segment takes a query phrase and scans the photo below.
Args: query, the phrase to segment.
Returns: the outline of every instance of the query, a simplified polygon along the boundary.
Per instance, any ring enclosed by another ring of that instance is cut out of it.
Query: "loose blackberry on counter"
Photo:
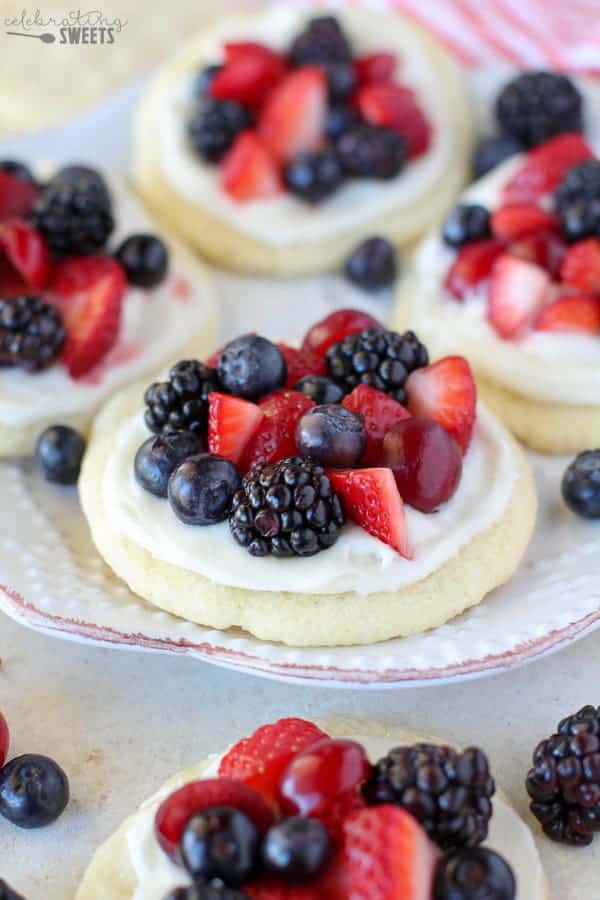
[[[338,155],[343,166],[350,175],[385,180],[395,177],[404,167],[407,157],[407,147],[405,139],[390,128],[364,123],[345,131],[337,142]]]
[[[73,428],[63,425],[54,425],[44,430],[38,439],[35,451],[36,461],[46,480],[50,482],[65,485],[75,484],[78,479],[86,445],[83,436]]]
[[[381,237],[373,237],[365,240],[358,245],[347,260],[345,267],[345,274],[351,282],[361,288],[368,291],[376,291],[392,285],[396,279],[397,271],[396,251],[389,241]]]
[[[447,218],[443,228],[443,240],[448,246],[456,248],[473,241],[481,240],[492,236],[489,211],[484,206],[477,204],[458,204]]]
[[[165,243],[155,235],[137,233],[129,236],[119,245],[114,255],[125,271],[130,284],[145,288],[155,287],[163,281],[167,273],[169,261],[169,255]]]
[[[144,417],[146,424],[151,431],[157,434],[172,430],[184,430],[202,434],[206,432],[208,413],[208,396],[211,392],[221,390],[216,370],[196,360],[182,360],[170,369],[168,381],[154,383],[145,391],[144,400],[146,407]]]
[[[565,75],[548,71],[524,72],[508,83],[497,97],[495,108],[496,116],[503,133],[510,136],[523,143],[524,147],[531,148],[562,132],[579,131],[583,130],[583,99],[573,81]]]
[[[208,162],[218,162],[232,145],[238,134],[252,125],[253,119],[249,111],[239,104],[233,101],[224,101],[212,98],[199,102],[195,108],[188,122],[187,131],[189,140],[195,152]]]
[[[570,509],[578,515],[590,519],[600,519],[600,449],[586,451],[578,455],[565,472],[562,482],[562,495],[565,502]]]
[[[461,849],[445,855],[438,864],[435,877],[432,900],[516,900],[516,883],[514,873],[505,859],[495,852],[486,848],[479,847]]]
[[[66,334],[62,316],[56,307],[48,305],[38,296],[26,295],[8,299],[0,299],[0,365],[9,365],[18,366],[30,372],[42,371],[56,360],[65,342]]]
[[[94,178],[80,177],[68,178],[57,176],[41,193],[34,206],[32,216],[33,223],[46,238],[49,248],[57,256],[94,254],[103,249],[114,227],[114,222],[110,200],[105,183]]]
[[[592,159],[581,163],[569,169],[565,177],[554,193],[555,206],[560,218],[563,234],[571,243],[593,235],[600,237],[600,160]]]

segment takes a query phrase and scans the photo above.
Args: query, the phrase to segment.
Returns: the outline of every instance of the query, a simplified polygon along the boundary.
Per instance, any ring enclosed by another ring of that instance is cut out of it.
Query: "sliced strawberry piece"
[[[396,131],[407,140],[409,158],[417,157],[427,150],[431,137],[431,127],[418,104],[413,90],[404,86],[387,82],[379,81],[361,87],[356,96],[356,104],[361,115],[365,120],[373,124],[387,127]]]
[[[12,219],[0,223],[0,248],[10,263],[28,286],[37,289],[45,287],[50,276],[51,268],[50,256],[45,240],[39,231],[25,221],[18,219]]]
[[[257,432],[246,448],[241,461],[241,469],[244,473],[262,462],[274,462],[297,454],[295,435],[296,424],[303,414],[315,405],[313,400],[299,391],[282,390],[273,393],[262,399],[258,405],[265,416]]]
[[[361,384],[343,399],[342,405],[348,409],[363,416],[364,425],[367,436],[367,444],[361,462],[365,466],[378,466],[382,464],[382,449],[384,436],[392,426],[406,418],[410,417],[410,413],[398,402],[388,395],[368,385]]]
[[[394,549],[404,558],[411,558],[404,505],[399,493],[392,471],[387,468],[369,468],[371,469],[328,471],[334,490],[340,494],[347,516],[369,533]]]
[[[503,254],[495,264],[489,289],[487,315],[489,321],[500,336],[505,339],[515,338],[533,320],[548,298],[548,290],[551,283],[548,273],[540,267],[517,258],[509,254]]]
[[[568,247],[557,230],[543,229],[533,234],[523,237],[516,241],[511,242],[508,249],[511,255],[535,264],[545,269],[554,279],[558,276],[561,264]]]
[[[444,284],[449,293],[458,300],[463,300],[469,292],[490,277],[495,261],[504,249],[503,243],[495,239],[486,239],[467,244],[460,249],[446,275]]]
[[[240,398],[215,392],[209,395],[208,441],[208,453],[219,455],[237,465],[241,459],[244,449],[258,429],[264,417],[264,413],[254,404]]]
[[[586,295],[566,295],[556,299],[542,310],[535,324],[535,329],[539,331],[552,331],[568,333],[589,333],[598,334],[600,330],[600,296]]]
[[[504,187],[502,194],[504,203],[523,203],[536,202],[553,191],[562,180],[568,169],[577,164],[595,156],[593,151],[581,133],[573,132],[559,135],[544,143],[530,152],[522,165],[509,180]]]
[[[363,311],[351,309],[339,309],[313,325],[304,337],[302,345],[303,349],[314,351],[317,355],[324,356],[329,346],[341,340],[348,335],[358,333],[369,328],[376,328],[383,330],[385,326],[376,319]]]
[[[246,131],[238,135],[233,145],[224,158],[221,164],[221,182],[224,190],[239,203],[276,196],[283,188],[279,169],[272,155],[264,144],[254,132]]]
[[[0,220],[24,217],[29,214],[39,193],[39,188],[30,182],[22,180],[7,172],[0,170]]]
[[[555,216],[540,209],[537,205],[530,203],[511,203],[503,206],[495,210],[491,216],[491,226],[494,236],[501,240],[508,242],[530,235],[542,229],[558,229],[558,221]]]
[[[217,73],[211,82],[209,91],[212,96],[221,100],[231,100],[247,106],[255,107],[259,105],[282,77],[287,69],[283,58],[266,46],[251,41],[225,44],[226,63]]]
[[[561,280],[566,284],[585,292],[600,292],[600,241],[596,238],[589,238],[571,246],[568,250],[562,263],[560,271]]]
[[[325,374],[326,368],[324,358],[318,354],[307,349],[298,349],[281,342],[277,345],[282,352],[286,362],[287,368],[287,377],[285,385],[286,388],[293,388],[298,381],[305,376],[310,374],[321,375]]]
[[[407,380],[406,387],[409,397],[409,410],[415,416],[423,416],[434,420],[448,431],[456,440],[465,454],[469,446],[476,417],[476,407],[477,395],[475,382],[468,362],[461,356],[448,356],[429,366],[415,370]]]
[[[388,82],[392,80],[397,66],[397,58],[395,54],[388,52],[379,52],[360,57],[355,60],[354,65],[358,83],[360,85],[368,84],[374,82]]]
[[[233,746],[222,759],[219,768],[219,776],[235,779],[251,787],[258,792],[270,803],[274,801],[282,773],[297,753],[327,736],[324,732],[311,722],[298,718],[285,718],[273,723],[260,727],[249,737],[243,739]]]
[[[324,71],[317,67],[305,67],[296,70],[286,76],[268,98],[261,114],[258,125],[258,132],[277,159],[287,161],[301,152],[317,149],[322,144],[327,108],[327,80]]]
[[[251,900],[323,900],[323,896],[317,883],[312,883],[308,885],[297,885],[287,884],[272,877],[264,876],[243,886],[243,895]]]

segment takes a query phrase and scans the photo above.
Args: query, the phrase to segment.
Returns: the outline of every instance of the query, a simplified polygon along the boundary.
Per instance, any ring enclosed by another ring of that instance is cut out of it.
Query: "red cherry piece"
[[[305,335],[302,345],[304,349],[311,350],[323,357],[330,345],[341,340],[348,335],[360,332],[369,328],[384,329],[384,325],[376,319],[368,314],[359,310],[349,309],[339,309],[313,325]]]
[[[0,248],[10,263],[28,286],[37,290],[45,287],[50,276],[51,268],[50,258],[46,243],[40,232],[28,223],[19,219],[12,219],[0,223]]]
[[[600,333],[600,295],[566,295],[558,298],[545,307],[540,314],[535,324],[535,330],[567,333],[585,333],[596,334]]]
[[[300,379],[307,375],[323,375],[326,371],[326,367],[325,362],[322,356],[308,349],[298,349],[282,343],[278,343],[278,347],[282,352],[286,362],[287,369],[286,388],[293,388]]]
[[[368,385],[361,384],[342,400],[342,405],[348,409],[363,416],[364,427],[367,434],[367,444],[361,462],[366,467],[382,465],[382,452],[384,437],[392,426],[406,418],[410,417],[408,410],[390,396]]]
[[[380,52],[360,57],[356,59],[354,65],[357,78],[359,85],[375,82],[387,82],[392,80],[397,66],[397,58],[395,54],[387,52]]]
[[[446,429],[455,439],[465,454],[469,446],[476,418],[477,392],[472,372],[468,362],[461,356],[448,356],[429,366],[416,370],[409,376],[406,385],[409,397],[409,409],[414,416],[420,416],[432,419]]]
[[[22,180],[7,172],[0,170],[0,220],[25,217],[29,214],[39,193],[39,188],[30,182]]]
[[[585,292],[600,292],[600,240],[592,237],[574,244],[568,249],[561,266],[560,273],[561,279],[565,284]]]
[[[265,199],[277,195],[282,189],[282,182],[278,166],[268,148],[256,133],[249,131],[241,132],[221,163],[221,183],[224,191],[239,203],[249,202],[258,199]]]
[[[7,722],[4,716],[0,712],[0,768],[3,766],[7,758],[9,745],[9,730]]]
[[[288,161],[300,153],[317,149],[322,145],[327,108],[327,82],[325,72],[317,67],[303,67],[288,74],[271,93],[264,106],[258,124],[258,133],[275,157],[281,161]]]
[[[468,293],[490,277],[495,261],[504,249],[504,244],[496,239],[486,239],[470,243],[460,249],[446,275],[444,284],[449,293],[457,300],[463,300]]]
[[[578,163],[594,157],[593,151],[581,133],[573,132],[559,135],[542,144],[530,152],[523,163],[505,185],[502,194],[504,203],[523,203],[536,202],[553,191],[562,180],[567,170]]]

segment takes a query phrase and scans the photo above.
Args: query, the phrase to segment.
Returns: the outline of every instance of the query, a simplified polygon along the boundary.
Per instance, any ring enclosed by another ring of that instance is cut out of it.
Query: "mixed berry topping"
[[[562,479],[562,496],[568,507],[579,516],[590,519],[600,519],[600,449],[581,452],[567,469]]]
[[[206,453],[189,457],[174,470],[168,481],[167,493],[170,506],[177,517],[187,525],[211,525],[225,520],[228,516],[237,490],[240,484],[240,475],[235,466],[224,458]]]
[[[147,439],[137,451],[134,462],[134,471],[137,482],[148,491],[159,497],[166,498],[169,478],[176,468],[192,456],[199,455],[205,451],[204,438],[199,434],[191,431],[181,430],[171,430]]]
[[[220,390],[216,370],[196,360],[182,360],[171,368],[167,382],[154,382],[145,392],[144,399],[146,405],[145,416],[145,423],[151,431],[158,434],[173,430],[185,430],[205,435],[208,418],[208,400],[210,392]]]
[[[111,202],[106,186],[92,179],[84,178],[72,180],[58,177],[50,182],[40,195],[33,208],[32,221],[45,238],[51,251],[55,254],[63,256],[92,254],[103,250],[114,227],[114,221]]]
[[[311,457],[324,466],[336,468],[351,468],[358,465],[363,456],[366,445],[366,433],[362,416],[339,404],[332,403],[314,407],[299,420],[295,435],[297,448],[303,456]]]
[[[53,425],[44,430],[37,440],[35,451],[36,462],[46,480],[53,483],[65,485],[75,484],[78,480],[86,445],[83,436],[76,430],[66,425]]]

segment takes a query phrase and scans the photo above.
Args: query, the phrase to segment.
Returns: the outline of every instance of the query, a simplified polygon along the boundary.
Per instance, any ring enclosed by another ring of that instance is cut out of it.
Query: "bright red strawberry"
[[[491,213],[491,226],[494,236],[506,242],[510,242],[534,233],[542,229],[554,229],[558,227],[558,222],[555,216],[543,210],[533,203],[513,203],[502,206]]]
[[[387,468],[368,468],[370,469],[328,471],[329,476],[335,491],[340,494],[347,516],[369,533],[394,549],[404,558],[411,558],[404,505],[399,493],[392,471]]]
[[[271,153],[255,132],[248,131],[241,132],[221,163],[221,182],[224,190],[239,203],[276,196],[282,189],[282,183],[279,169]]]
[[[322,144],[327,107],[327,80],[323,70],[316,67],[303,67],[288,74],[273,91],[266,102],[258,123],[258,132],[277,159],[286,161],[302,152],[316,149]]]
[[[255,435],[246,448],[241,461],[240,467],[243,473],[263,462],[275,462],[281,459],[297,455],[295,432],[296,424],[303,414],[315,405],[313,400],[298,391],[282,390],[273,393],[261,400],[258,405],[265,416]]]
[[[566,295],[556,299],[543,309],[535,324],[535,329],[539,331],[551,331],[573,333],[589,333],[598,334],[600,330],[600,296],[588,295]]]
[[[252,900],[324,900],[324,896],[320,891],[318,882],[305,885],[297,885],[287,884],[272,877],[264,876],[243,886],[243,894]]]
[[[211,806],[222,805],[232,806],[244,813],[252,820],[262,833],[266,832],[273,821],[273,815],[262,796],[246,784],[227,777],[215,778],[190,782],[169,795],[161,804],[155,816],[155,833],[162,848],[170,857],[175,855],[184,827],[192,816],[203,809]]]
[[[281,56],[265,46],[254,42],[239,42],[225,44],[226,62],[213,79],[210,86],[210,94],[218,99],[235,101],[243,105],[258,106],[283,76],[286,69],[285,62]]]
[[[589,238],[571,246],[567,251],[562,263],[560,271],[561,280],[566,284],[585,292],[600,292],[600,240],[596,238]]]
[[[350,814],[344,823],[343,864],[347,886],[347,896],[359,900],[431,900],[435,869],[440,853],[421,826],[409,813],[397,806],[384,804],[367,808]]]
[[[444,283],[447,290],[458,300],[463,300],[467,294],[477,286],[490,277],[495,261],[502,252],[504,248],[502,243],[496,239],[486,239],[467,244],[460,249],[448,271]]]
[[[31,183],[20,179],[4,171],[0,171],[0,220],[24,217],[29,214],[38,195],[39,189]]]
[[[475,382],[468,362],[461,356],[448,356],[429,366],[413,371],[407,380],[406,387],[409,398],[409,410],[415,416],[421,416],[432,419],[446,429],[456,439],[464,454],[469,446],[476,417],[476,407],[477,395]]]
[[[384,325],[376,319],[363,311],[351,309],[339,309],[313,325],[306,334],[303,340],[302,348],[313,351],[320,356],[324,356],[329,346],[341,340],[348,335],[360,332],[369,328],[384,329]]]
[[[388,82],[392,80],[397,64],[397,58],[395,54],[386,52],[378,52],[357,58],[354,63],[354,67],[359,85],[362,85],[374,82]]]
[[[219,776],[237,779],[257,791],[270,803],[274,801],[282,773],[297,753],[327,736],[324,732],[311,722],[297,718],[285,718],[277,722],[260,727],[249,737],[243,739],[233,746],[222,759],[219,768]]]
[[[353,412],[362,414],[367,435],[367,444],[361,462],[365,466],[378,466],[382,464],[382,449],[384,436],[389,429],[398,422],[410,416],[409,412],[401,404],[385,393],[365,384],[361,384],[342,400],[342,405]]]
[[[554,278],[558,276],[561,264],[567,249],[566,244],[557,230],[543,229],[537,232],[510,243],[508,250],[514,256],[542,267]]]
[[[427,150],[431,137],[431,127],[417,102],[414,92],[410,88],[384,81],[379,81],[364,85],[356,94],[356,104],[362,117],[370,123],[390,128],[396,131],[407,140],[409,158],[417,157]]]
[[[548,292],[551,282],[548,273],[540,267],[504,253],[497,261],[494,267],[488,293],[487,318],[498,334],[505,339],[515,338],[526,327],[531,323],[548,298]]]
[[[222,456],[237,465],[241,458],[245,448],[258,429],[264,417],[263,413],[258,406],[243,399],[215,392],[209,395],[208,444],[209,453]]]
[[[72,377],[76,378],[86,374],[104,357],[117,341],[120,327],[122,302],[127,286],[126,276],[121,266],[110,257],[83,256],[67,259],[56,267],[50,287],[62,312],[67,332],[67,339],[62,354],[62,361]]]
[[[554,191],[569,168],[595,156],[582,134],[574,132],[561,134],[540,145],[528,154],[523,164],[509,180],[504,187],[502,194],[504,203],[524,203],[535,202]]]
[[[19,219],[12,219],[0,223],[0,248],[8,261],[29,287],[36,289],[45,287],[50,276],[51,268],[50,258],[46,243],[40,232],[28,223]]]
[[[321,375],[325,373],[326,367],[323,357],[320,355],[307,349],[298,349],[282,343],[278,343],[278,346],[282,352],[286,361],[287,369],[286,388],[293,388],[298,381],[305,376],[310,374]]]
[[[7,758],[9,743],[9,729],[5,718],[0,712],[0,769],[4,764]]]

